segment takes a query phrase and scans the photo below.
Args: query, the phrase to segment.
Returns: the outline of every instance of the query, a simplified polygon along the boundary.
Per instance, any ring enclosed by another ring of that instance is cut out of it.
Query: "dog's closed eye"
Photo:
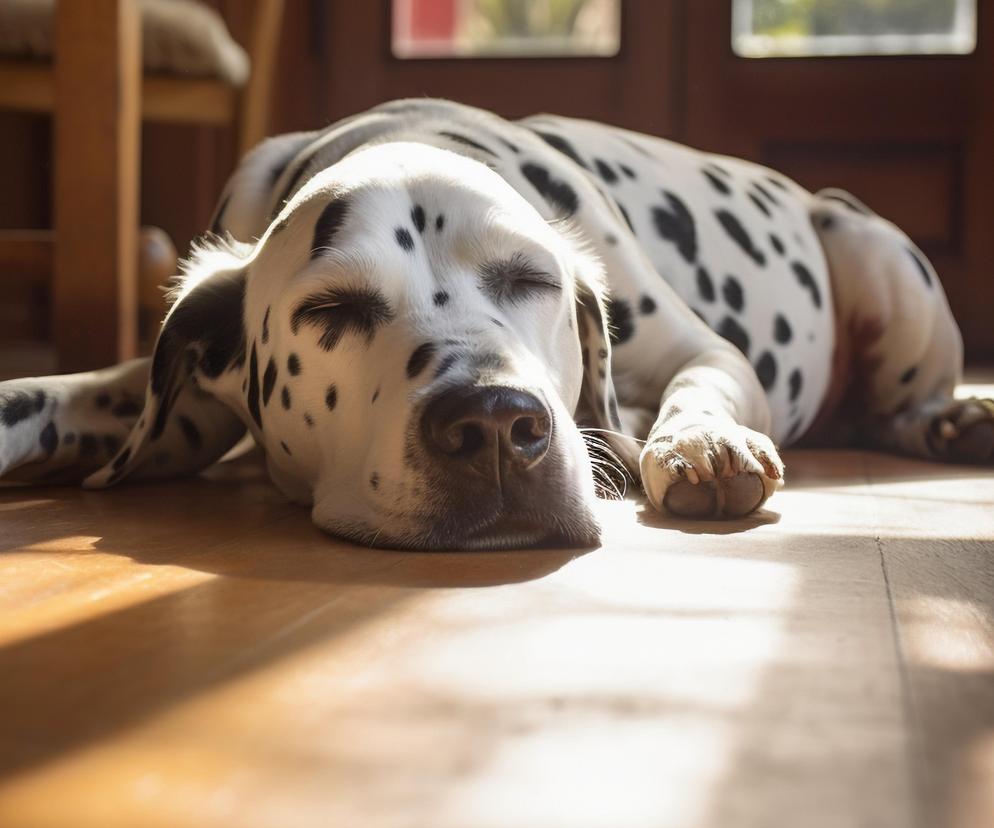
[[[368,288],[353,289],[329,288],[306,296],[296,307],[291,316],[291,329],[294,334],[298,333],[301,325],[315,326],[322,332],[318,343],[325,352],[333,349],[345,334],[363,335],[369,341],[378,327],[393,319],[393,312],[385,298],[376,291]]]
[[[533,262],[521,253],[516,253],[506,259],[491,261],[480,266],[479,273],[483,287],[492,298],[499,302],[507,300],[514,302],[525,300],[545,292],[562,290],[560,282],[552,275],[535,266]]]

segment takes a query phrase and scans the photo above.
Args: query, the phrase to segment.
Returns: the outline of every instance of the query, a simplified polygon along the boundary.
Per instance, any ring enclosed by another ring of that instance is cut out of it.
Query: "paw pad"
[[[694,484],[687,480],[678,481],[671,485],[666,492],[663,502],[664,507],[671,513],[682,517],[691,518],[742,517],[756,510],[766,500],[767,494],[762,477],[754,473],[740,473],[728,478],[721,478]]]

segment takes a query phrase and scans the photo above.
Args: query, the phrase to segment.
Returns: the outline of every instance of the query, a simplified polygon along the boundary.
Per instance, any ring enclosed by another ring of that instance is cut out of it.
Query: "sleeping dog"
[[[937,460],[989,463],[994,459],[994,404],[952,399],[962,364],[962,341],[936,275],[925,257],[899,229],[841,190],[813,194],[767,168],[596,123],[545,115],[514,122],[459,104],[429,99],[394,101],[324,129],[270,138],[245,157],[225,188],[211,228],[186,260],[152,356],[96,372],[0,383],[0,475],[6,480],[108,487],[120,481],[189,475],[219,460],[248,430],[264,451],[272,480],[289,498],[311,507],[314,522],[332,534],[360,542],[407,548],[506,548],[548,543],[593,544],[600,531],[590,506],[597,494],[619,486],[618,470],[639,481],[653,507],[681,517],[739,517],[759,508],[784,480],[777,447],[805,439],[853,442]]]

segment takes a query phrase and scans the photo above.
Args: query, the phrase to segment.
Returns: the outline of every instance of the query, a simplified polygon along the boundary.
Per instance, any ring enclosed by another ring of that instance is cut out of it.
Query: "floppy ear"
[[[246,359],[246,338],[243,318],[246,284],[245,266],[252,246],[213,239],[213,246],[200,247],[184,267],[185,272],[177,297],[164,322],[154,350],[141,414],[115,458],[83,481],[89,489],[112,485],[127,475],[144,478],[194,473],[216,461],[245,433],[245,424],[223,399],[238,400]]]
[[[611,348],[602,274],[599,264],[581,253],[575,275],[576,317],[583,362],[583,383],[581,389],[581,404],[595,427],[605,430],[602,435],[635,478],[639,475],[639,446],[631,436],[624,434],[611,372]]]

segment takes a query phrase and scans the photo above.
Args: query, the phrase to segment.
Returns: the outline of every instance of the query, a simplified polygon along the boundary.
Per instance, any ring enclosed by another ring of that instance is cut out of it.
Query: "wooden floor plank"
[[[907,685],[931,823],[962,828],[986,828],[994,823],[994,488],[989,471],[965,468],[947,475],[939,485],[921,475],[918,465],[899,458],[875,458],[867,467],[878,509],[881,547],[897,619]]]
[[[991,554],[994,474],[854,452],[787,452],[789,486],[756,518],[727,524],[666,521],[635,501],[600,504],[606,534],[601,549],[476,553],[405,553],[357,548],[322,535],[301,509],[283,502],[251,462],[231,463],[195,480],[94,492],[50,489],[0,490],[0,826],[54,826],[394,826],[554,828],[684,826],[751,828],[992,824],[992,603]]]

